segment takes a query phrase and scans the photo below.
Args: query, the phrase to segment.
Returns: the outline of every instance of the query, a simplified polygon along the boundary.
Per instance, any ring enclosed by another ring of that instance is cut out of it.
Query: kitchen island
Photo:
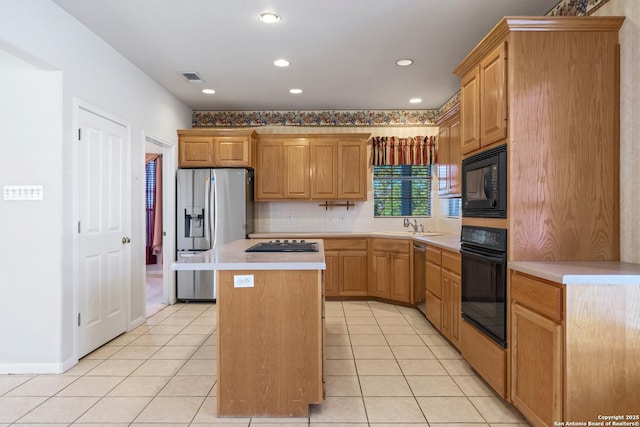
[[[217,283],[217,372],[217,394],[218,417],[246,417],[255,416],[278,417],[308,417],[309,404],[322,403],[324,395],[323,313],[324,309],[323,272],[325,268],[322,240],[309,240],[318,244],[318,252],[248,253],[244,251],[261,240],[237,240],[184,261],[173,263],[174,270],[215,270]]]

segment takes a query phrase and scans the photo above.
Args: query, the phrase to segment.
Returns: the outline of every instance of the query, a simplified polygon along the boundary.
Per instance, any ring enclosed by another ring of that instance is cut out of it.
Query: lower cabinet
[[[376,297],[402,303],[414,303],[412,276],[411,241],[402,239],[372,239],[372,274],[370,295]]]
[[[563,298],[561,286],[515,273],[511,277],[511,398],[513,403],[534,425],[541,426],[553,425],[554,421],[563,420],[562,397],[563,373],[563,347],[562,302]]]
[[[325,272],[325,296],[330,297],[357,296],[368,296],[368,247],[367,238],[362,239],[324,239],[326,271]]]
[[[460,338],[461,300],[461,259],[460,254],[427,245],[426,284],[427,291],[426,312],[427,319],[447,338],[457,347],[459,348]]]

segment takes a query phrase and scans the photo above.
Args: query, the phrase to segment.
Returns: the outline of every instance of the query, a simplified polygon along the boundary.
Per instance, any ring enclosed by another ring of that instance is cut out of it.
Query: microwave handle
[[[484,191],[486,199],[488,200],[492,208],[497,207],[497,203],[498,204],[496,199],[492,197],[493,193],[492,188],[492,174],[488,173],[485,173],[483,177],[484,179]]]

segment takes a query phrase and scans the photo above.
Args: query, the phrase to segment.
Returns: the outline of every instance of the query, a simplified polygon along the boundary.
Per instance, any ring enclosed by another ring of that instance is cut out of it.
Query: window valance
[[[430,136],[426,137],[420,136],[402,138],[398,137],[372,137],[372,164],[380,166],[383,165],[431,165],[437,162],[436,136]]]

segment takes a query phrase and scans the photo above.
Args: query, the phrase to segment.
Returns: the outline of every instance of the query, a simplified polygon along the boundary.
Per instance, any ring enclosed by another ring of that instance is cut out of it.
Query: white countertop
[[[459,252],[460,246],[460,235],[447,234],[441,233],[421,233],[385,231],[366,231],[364,232],[270,232],[254,233],[250,235],[250,238],[269,239],[298,239],[349,238],[368,238],[372,237],[379,238],[408,239],[434,245],[455,252]]]
[[[575,261],[554,262],[548,261],[509,261],[507,265],[509,269],[545,279],[558,283],[570,285],[573,284],[610,284],[614,285],[635,284],[640,284],[640,265],[631,263],[617,262]]]
[[[237,240],[226,244],[219,247],[188,258],[182,258],[172,264],[172,270],[326,270],[324,255],[324,249],[322,240],[307,240],[311,242],[317,242],[319,251],[315,252],[245,252],[245,250],[260,242],[268,242],[268,240]]]

